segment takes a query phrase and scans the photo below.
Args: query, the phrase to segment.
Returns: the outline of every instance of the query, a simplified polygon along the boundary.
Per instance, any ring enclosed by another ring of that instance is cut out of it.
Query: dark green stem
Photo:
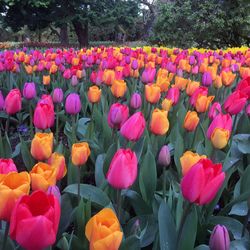
[[[32,139],[34,137],[33,126],[33,116],[32,105],[30,101],[29,105],[29,109],[30,119],[30,135]]]
[[[242,231],[241,237],[243,238],[245,234],[245,231],[247,227],[248,223],[248,219],[250,215],[250,209],[248,209],[248,212],[245,218],[243,226]]]
[[[165,203],[166,201],[166,184],[167,170],[165,165],[163,168],[163,199]]]
[[[78,168],[78,204],[80,204],[80,198],[81,200],[80,194],[80,190],[81,176],[81,166],[76,168]]]
[[[73,145],[76,141],[76,123],[75,118],[76,120],[75,115],[72,115],[72,143]]]
[[[59,105],[61,104],[57,104],[56,107],[56,142],[58,145],[59,141],[59,112],[60,106]]]
[[[10,224],[8,223],[6,223],[5,230],[4,234],[3,243],[1,250],[5,250],[6,249],[6,245],[9,231]]]
[[[8,115],[5,126],[5,132],[8,133],[10,120],[10,116],[8,113]]]
[[[119,189],[117,189],[117,213],[118,219],[120,222],[121,224],[121,207],[122,203],[121,190]]]

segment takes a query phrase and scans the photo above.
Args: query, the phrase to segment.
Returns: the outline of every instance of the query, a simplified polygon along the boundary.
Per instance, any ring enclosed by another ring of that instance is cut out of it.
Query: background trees
[[[104,0],[100,1],[96,0],[22,0],[2,0],[0,4],[0,29],[2,26],[2,31],[9,30],[15,35],[20,33],[23,40],[29,31],[36,33],[36,40],[47,40],[60,41],[61,44],[66,45],[73,41],[77,41],[80,47],[88,46],[89,40],[114,41],[121,43],[128,41],[141,40],[161,45],[187,47],[193,46],[214,47],[238,46],[242,44],[249,44],[250,40],[250,13],[246,10],[250,9],[249,0],[213,0],[209,1],[189,0]],[[1,31],[1,39],[5,41],[9,34],[5,35]],[[13,35],[8,37],[13,40]]]

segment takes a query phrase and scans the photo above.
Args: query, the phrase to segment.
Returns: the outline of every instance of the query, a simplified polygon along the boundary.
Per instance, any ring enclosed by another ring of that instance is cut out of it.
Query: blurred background
[[[186,48],[191,47],[217,48],[234,47],[250,44],[250,0],[212,0],[206,1],[198,0],[109,0],[7,0],[0,0],[0,42],[6,42],[2,46],[16,46],[26,44],[34,44],[38,47],[46,44],[58,46],[64,46],[83,47],[87,46],[110,45],[142,46],[147,44]]]

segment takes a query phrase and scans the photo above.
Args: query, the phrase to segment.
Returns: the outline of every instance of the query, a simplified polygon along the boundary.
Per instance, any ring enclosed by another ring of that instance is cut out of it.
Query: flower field
[[[222,50],[209,50],[192,48],[187,50],[149,47],[138,48],[120,47],[94,47],[90,49],[46,49],[42,50],[27,48],[12,50],[4,46],[0,53],[0,249],[22,249],[35,250],[50,249],[133,250],[137,249],[186,250],[207,250],[250,249],[249,233],[250,195],[250,49],[245,47]]]

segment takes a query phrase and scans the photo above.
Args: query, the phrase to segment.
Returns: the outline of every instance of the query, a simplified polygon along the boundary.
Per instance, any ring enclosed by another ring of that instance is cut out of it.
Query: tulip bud
[[[74,165],[79,167],[87,162],[88,158],[89,157],[91,152],[89,146],[87,142],[83,142],[79,143],[76,143],[72,145],[72,156],[71,158],[72,162]]]
[[[53,92],[52,98],[54,103],[61,103],[63,99],[63,90],[60,88],[55,88]]]
[[[73,75],[71,79],[71,84],[72,86],[76,86],[78,84],[78,80],[76,75]]]
[[[141,97],[139,93],[135,93],[131,96],[130,103],[130,107],[134,109],[139,109],[141,106],[142,102]]]
[[[210,73],[211,72],[206,71],[208,72],[205,72],[202,76],[202,85],[205,86],[210,86],[212,83],[212,77]]]
[[[26,82],[23,89],[23,94],[24,98],[28,99],[29,100],[33,99],[36,95],[36,88],[34,82],[29,82],[31,83]]]
[[[3,110],[4,106],[4,98],[0,89],[0,111]]]
[[[137,70],[138,68],[138,61],[137,60],[133,60],[131,64],[131,68],[134,70]]]
[[[65,108],[67,113],[73,115],[74,115],[80,112],[81,110],[81,102],[80,97],[79,95],[75,93],[72,93],[68,95],[66,99]]]
[[[230,240],[227,228],[225,226],[221,225],[216,225],[218,226],[215,226],[210,237],[209,244],[210,249],[213,250],[229,250],[230,246]]]
[[[158,163],[163,166],[165,167],[169,166],[171,159],[170,151],[168,146],[166,145],[164,145],[161,149],[158,156]]]

